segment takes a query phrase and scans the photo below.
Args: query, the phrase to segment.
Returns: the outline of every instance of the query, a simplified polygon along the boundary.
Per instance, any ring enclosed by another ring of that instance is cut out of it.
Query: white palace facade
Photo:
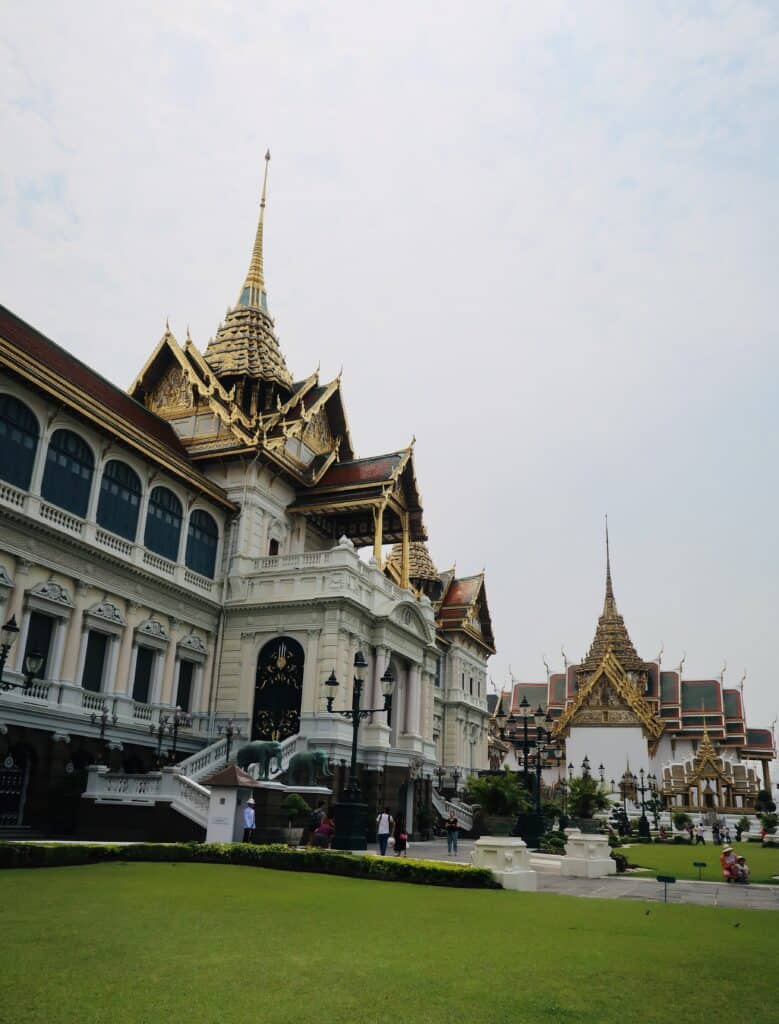
[[[163,796],[196,837],[202,824],[204,800],[197,778],[225,758],[225,733],[234,730],[233,750],[248,738],[279,740],[287,762],[292,750],[326,750],[334,767],[333,790],[341,788],[352,737],[349,721],[325,712],[325,681],[333,669],[341,683],[335,709],[350,707],[353,656],[361,649],[369,665],[364,705],[381,707],[380,679],[389,665],[397,681],[391,716],[379,712],[361,726],[359,757],[363,793],[370,804],[391,803],[412,818],[434,799],[434,772],[439,765],[461,776],[488,767],[487,661],[494,648],[483,573],[463,578],[435,569],[425,546],[427,537],[411,445],[377,456],[359,459],[354,452],[339,378],[322,382],[317,371],[296,381],[287,368],[268,309],[263,266],[265,184],[249,270],[237,301],[201,354],[188,333],[183,344],[167,329],[128,392],[121,391],[5,308],[0,307],[0,616],[20,629],[5,658],[0,691],[0,829],[63,835],[79,833],[84,791],[136,795],[138,805]]]

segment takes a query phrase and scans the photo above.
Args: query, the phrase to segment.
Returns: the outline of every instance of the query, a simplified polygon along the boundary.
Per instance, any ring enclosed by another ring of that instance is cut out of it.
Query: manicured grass
[[[617,851],[628,858],[629,863],[652,869],[654,873],[671,874],[680,879],[698,879],[698,869],[693,867],[694,860],[704,862],[708,865],[702,872],[702,880],[722,881],[719,858],[723,848],[707,842],[705,845],[636,844]],[[779,848],[763,848],[758,844],[732,844],[737,855],[744,855],[750,868],[750,882],[778,884],[772,876],[779,876]]]
[[[456,890],[209,864],[111,863],[79,867],[13,870],[0,873],[3,926],[0,936],[0,1020],[14,1024],[262,1024],[369,1024],[388,1021],[509,1024],[591,1024],[667,1022],[669,993],[692,992],[695,1021],[737,1015],[739,1019],[767,1021],[775,998],[774,968],[779,946],[779,914],[491,891]]]

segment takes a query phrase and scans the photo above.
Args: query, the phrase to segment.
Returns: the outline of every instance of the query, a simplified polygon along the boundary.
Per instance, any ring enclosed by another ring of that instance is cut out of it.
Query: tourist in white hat
[[[256,822],[255,807],[255,803],[254,798],[250,797],[244,809],[243,815],[244,819],[244,826],[243,843],[249,843],[253,842]]]

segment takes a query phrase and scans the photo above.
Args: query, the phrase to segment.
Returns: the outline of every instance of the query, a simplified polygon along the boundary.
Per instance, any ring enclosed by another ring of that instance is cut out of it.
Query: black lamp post
[[[564,816],[566,816],[567,808],[567,796],[568,784],[565,778],[562,778],[558,783],[558,788],[560,792],[561,806],[561,811]]]
[[[636,787],[640,795],[641,815],[639,819],[638,828],[639,837],[650,838],[650,829],[649,822],[646,816],[646,810],[645,795],[651,787],[645,783],[645,773],[643,768],[639,771],[640,779],[640,783]]]
[[[581,765],[582,771],[582,777],[586,779],[591,777],[589,757],[586,754]]]
[[[0,631],[0,684],[4,690],[7,688],[2,682],[3,672],[8,654],[19,636],[19,629],[16,623],[15,616],[12,616]]]
[[[99,741],[102,746],[104,740],[106,727],[109,723],[115,727],[118,721],[118,717],[115,713],[111,715],[104,706],[100,713],[92,713],[90,716],[92,724],[95,725],[100,722],[99,737]]]
[[[183,712],[181,708],[177,705],[171,718],[170,730],[172,735],[173,744],[170,754],[170,759],[175,762],[177,751],[177,741],[179,728],[182,727],[186,728],[191,726],[192,718],[187,712]]]
[[[149,728],[151,735],[157,738],[157,746],[156,755],[158,767],[161,767],[162,753],[162,741],[164,737],[169,731],[169,716],[166,714],[161,714],[157,725],[152,724]]]
[[[659,793],[657,787],[657,778],[652,772],[647,776],[650,789],[650,798],[649,806],[653,816],[655,830],[659,830],[659,816],[660,804]]]
[[[226,742],[226,746],[225,765],[229,764],[230,756],[233,740],[241,738],[242,733],[240,727],[234,724],[234,720],[231,718],[225,723],[221,724],[218,728],[218,735],[224,735]]]
[[[434,774],[436,775],[438,782],[438,790],[442,792],[443,788],[443,780],[446,775],[446,770],[443,766],[439,766],[435,769]]]
[[[601,785],[605,784],[605,769],[602,763],[599,766],[599,773],[600,781]]]
[[[352,739],[351,758],[348,783],[341,800],[335,805],[336,831],[332,846],[337,849],[356,850],[367,850],[366,830],[367,806],[362,801],[357,772],[357,753],[359,722],[372,714],[391,710],[393,692],[395,680],[389,666],[380,680],[385,703],[382,708],[362,709],[360,704],[367,666],[362,651],[358,650],[354,658],[354,675],[351,710],[334,711],[333,702],[339,684],[333,669],[325,684],[328,688],[327,712],[340,715],[352,721]]]
[[[574,767],[573,762],[569,762],[568,766],[568,770],[569,780],[573,780],[574,771]]]
[[[456,766],[452,771],[453,789],[453,794],[456,799],[459,792],[459,784],[462,774]]]
[[[544,727],[544,721],[552,721],[545,714],[544,709],[539,705],[533,712],[525,695],[519,705],[520,711],[519,717],[522,722],[522,734],[518,738],[510,732],[506,733],[505,724],[514,725],[518,720],[513,714],[506,719],[502,706],[496,715],[499,725],[501,739],[506,740],[523,753],[523,783],[526,793],[530,793],[529,757],[531,748],[535,749],[535,763],[536,781],[534,805],[536,810],[527,813],[520,810],[511,835],[522,837],[529,847],[536,847],[544,828],[543,819],[540,812],[541,802],[541,787],[540,783],[545,740],[551,735]],[[532,718],[535,724],[535,739],[529,736],[529,725]]]

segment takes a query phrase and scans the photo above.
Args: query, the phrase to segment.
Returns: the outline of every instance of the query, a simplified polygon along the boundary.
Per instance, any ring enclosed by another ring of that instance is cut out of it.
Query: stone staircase
[[[207,823],[211,790],[200,782],[230,763],[234,763],[237,751],[234,743],[228,761],[226,739],[220,738],[177,764],[159,771],[141,775],[110,772],[102,766],[90,766],[85,798],[94,799],[96,803],[131,806],[148,806],[166,803],[174,810],[204,828]],[[292,754],[306,749],[308,742],[297,734],[281,742],[281,769],[269,773],[269,781],[277,780],[287,770]],[[254,768],[253,775],[257,778],[256,766],[249,766]]]
[[[432,793],[432,802],[435,809],[442,818],[447,818],[450,813],[454,813],[460,827],[463,831],[471,831],[473,824],[473,812],[472,807],[457,799],[451,800],[444,797],[437,789],[433,788]]]

